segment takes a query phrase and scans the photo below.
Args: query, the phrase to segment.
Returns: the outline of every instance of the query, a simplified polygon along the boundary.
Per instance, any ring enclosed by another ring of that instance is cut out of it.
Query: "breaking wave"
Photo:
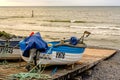
[[[108,30],[106,29],[113,30],[120,30],[120,26],[116,27],[106,26],[98,26],[94,27],[88,26],[90,27],[84,26],[69,26],[72,28],[85,29],[104,29]]]

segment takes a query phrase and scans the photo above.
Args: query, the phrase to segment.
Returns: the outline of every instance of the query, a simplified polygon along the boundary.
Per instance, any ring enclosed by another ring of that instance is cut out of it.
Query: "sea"
[[[84,31],[88,31],[91,32],[91,36],[88,36],[90,37],[86,39],[86,43],[90,46],[96,46],[108,48],[120,49],[120,7],[110,6],[107,7],[103,6],[101,7],[97,6],[91,7],[93,6],[38,6],[20,7],[16,6],[12,7],[8,6],[9,7],[0,7],[0,30],[4,30],[10,33],[20,35],[24,35],[29,34],[26,32],[34,31],[38,32],[37,31],[41,32],[44,36],[45,37],[53,39],[58,39],[59,37],[74,36],[80,37]]]

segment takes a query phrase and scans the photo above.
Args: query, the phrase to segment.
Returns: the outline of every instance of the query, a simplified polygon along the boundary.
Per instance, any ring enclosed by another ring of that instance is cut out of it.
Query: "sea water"
[[[34,31],[38,32],[37,31],[41,32],[44,37],[52,39],[60,39],[60,37],[66,37],[75,36],[80,37],[84,31],[88,31],[91,32],[91,36],[87,39],[86,38],[86,43],[91,46],[97,46],[111,48],[119,49],[120,47],[120,7],[63,7],[59,7],[53,6],[55,7],[50,7],[46,6],[48,7],[0,7],[0,30],[4,30],[10,33],[18,35],[26,35],[30,34],[28,32]],[[33,18],[32,15],[32,13],[33,14]]]

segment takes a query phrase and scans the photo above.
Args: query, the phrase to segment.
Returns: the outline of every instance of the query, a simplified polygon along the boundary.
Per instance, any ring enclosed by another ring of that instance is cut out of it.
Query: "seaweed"
[[[0,37],[7,39],[10,39],[12,35],[8,33],[7,33],[4,31],[0,31]]]

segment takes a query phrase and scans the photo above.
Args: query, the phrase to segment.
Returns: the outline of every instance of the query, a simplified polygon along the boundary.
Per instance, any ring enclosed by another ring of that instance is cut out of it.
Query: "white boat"
[[[84,51],[86,47],[86,45],[84,44],[79,44],[74,46],[72,45],[66,44],[62,44],[58,45],[57,44],[59,44],[59,42],[49,42],[48,45],[53,45],[57,45],[58,46],[50,46],[47,51],[43,53],[38,51],[37,54],[39,54],[39,56],[38,63],[40,60],[41,64],[59,65],[68,64],[74,63],[80,60]],[[29,61],[29,57],[26,57],[22,56],[23,60],[25,60],[27,63]]]
[[[83,40],[85,36],[85,34],[89,35],[91,33],[87,32],[84,32],[83,36],[78,40],[77,39],[77,43],[73,44],[72,45],[71,40],[65,40],[59,41],[47,42],[48,47],[45,51],[41,51],[41,49],[36,51],[36,55],[35,60],[37,64],[39,63],[45,65],[43,64],[54,65],[61,65],[68,64],[72,64],[80,60],[85,50],[86,46],[85,42],[84,44],[83,41]],[[29,62],[31,56],[32,56],[34,55],[32,53],[32,55],[31,54],[28,56],[27,57],[22,54],[23,61],[24,60],[27,62]],[[76,42],[75,40],[72,41]],[[23,42],[22,40],[21,44]],[[37,46],[36,44],[35,46]]]

